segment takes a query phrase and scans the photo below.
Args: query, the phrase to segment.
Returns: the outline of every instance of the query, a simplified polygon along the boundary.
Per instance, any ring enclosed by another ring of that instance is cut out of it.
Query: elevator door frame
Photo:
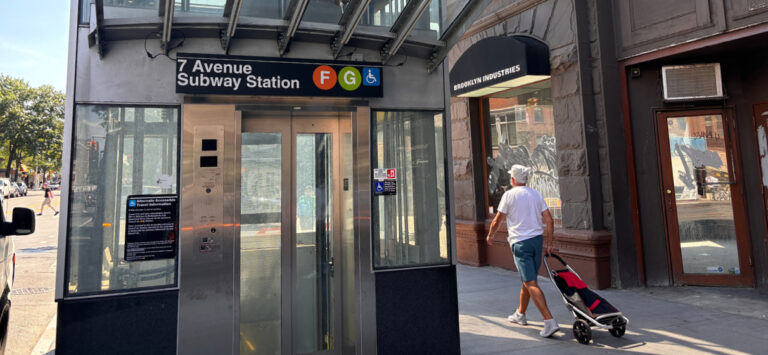
[[[289,111],[283,111],[273,117],[249,117],[244,111],[241,115],[241,120],[236,123],[235,171],[241,171],[242,133],[278,133],[282,134],[281,145],[281,176],[290,178],[283,178],[281,185],[281,213],[283,217],[281,221],[281,299],[290,301],[281,303],[281,352],[285,354],[294,354],[294,344],[295,326],[298,322],[293,307],[298,303],[297,294],[298,279],[297,254],[297,200],[298,134],[324,133],[331,134],[332,184],[332,241],[333,245],[332,254],[335,277],[331,280],[332,286],[333,325],[331,333],[334,339],[334,346],[332,350],[314,352],[305,354],[325,354],[332,355],[341,354],[343,349],[342,292],[342,270],[341,266],[342,254],[342,206],[343,194],[341,158],[342,152],[341,136],[347,127],[351,130],[351,117],[344,118],[337,112],[325,112],[294,114]],[[240,256],[241,194],[242,174],[235,174],[235,231],[234,235],[235,261],[235,293],[235,329],[234,350],[239,348],[240,300]]]
[[[355,274],[354,278],[355,330],[354,354],[374,354],[377,348],[375,280],[371,260],[371,185],[370,108],[367,101],[340,99],[241,97],[219,96],[186,97],[182,110],[182,143],[181,200],[179,251],[179,289],[177,350],[178,354],[203,352],[226,354],[237,354],[239,347],[239,335],[234,333],[238,320],[233,316],[239,313],[239,296],[235,299],[233,292],[239,292],[239,285],[235,285],[235,267],[239,267],[239,255],[235,255],[234,186],[239,187],[239,174],[234,172],[235,148],[240,149],[234,142],[240,135],[242,111],[283,109],[322,112],[337,109],[356,113],[352,119],[353,173],[353,214]],[[226,255],[213,261],[203,258],[198,251],[197,231],[211,227],[194,221],[193,210],[195,202],[202,196],[194,182],[196,145],[195,128],[199,126],[219,126],[224,129],[222,169],[224,174],[223,219],[216,227],[222,242],[222,250]]]

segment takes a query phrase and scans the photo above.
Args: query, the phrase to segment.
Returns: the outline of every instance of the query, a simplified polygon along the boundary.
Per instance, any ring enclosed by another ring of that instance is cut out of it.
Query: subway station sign
[[[308,60],[256,57],[225,56],[204,54],[179,54],[177,58],[176,85],[176,93],[187,94],[295,96],[354,97],[383,97],[382,67],[374,63],[354,62],[323,62]]]

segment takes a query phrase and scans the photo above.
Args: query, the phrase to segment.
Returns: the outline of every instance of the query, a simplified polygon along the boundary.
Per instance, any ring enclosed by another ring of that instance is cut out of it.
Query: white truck
[[[0,354],[4,354],[7,343],[9,319],[11,304],[9,296],[13,285],[15,270],[15,254],[13,242],[11,236],[16,235],[25,235],[33,233],[35,229],[35,217],[34,213],[31,209],[18,207],[13,209],[11,221],[5,221],[5,211],[3,207],[3,198],[0,196],[0,286],[2,286],[2,294],[0,297]]]

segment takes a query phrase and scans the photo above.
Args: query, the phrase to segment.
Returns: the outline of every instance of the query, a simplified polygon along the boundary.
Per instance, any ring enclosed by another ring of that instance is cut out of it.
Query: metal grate
[[[11,295],[27,295],[40,294],[47,293],[53,291],[53,288],[22,288],[20,289],[14,289],[11,293]]]
[[[668,66],[662,67],[663,80],[664,84],[664,96],[666,100],[682,100],[718,98],[723,96],[719,62],[712,64],[704,64],[677,66]]]

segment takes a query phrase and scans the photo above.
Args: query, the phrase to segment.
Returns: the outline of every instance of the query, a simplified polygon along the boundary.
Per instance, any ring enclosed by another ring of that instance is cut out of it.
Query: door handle
[[[331,277],[334,277],[334,269],[335,271],[334,262],[334,257],[331,257],[329,261],[328,262],[329,268],[329,272]]]
[[[672,193],[671,189],[666,189],[666,193],[667,195],[671,195]]]

